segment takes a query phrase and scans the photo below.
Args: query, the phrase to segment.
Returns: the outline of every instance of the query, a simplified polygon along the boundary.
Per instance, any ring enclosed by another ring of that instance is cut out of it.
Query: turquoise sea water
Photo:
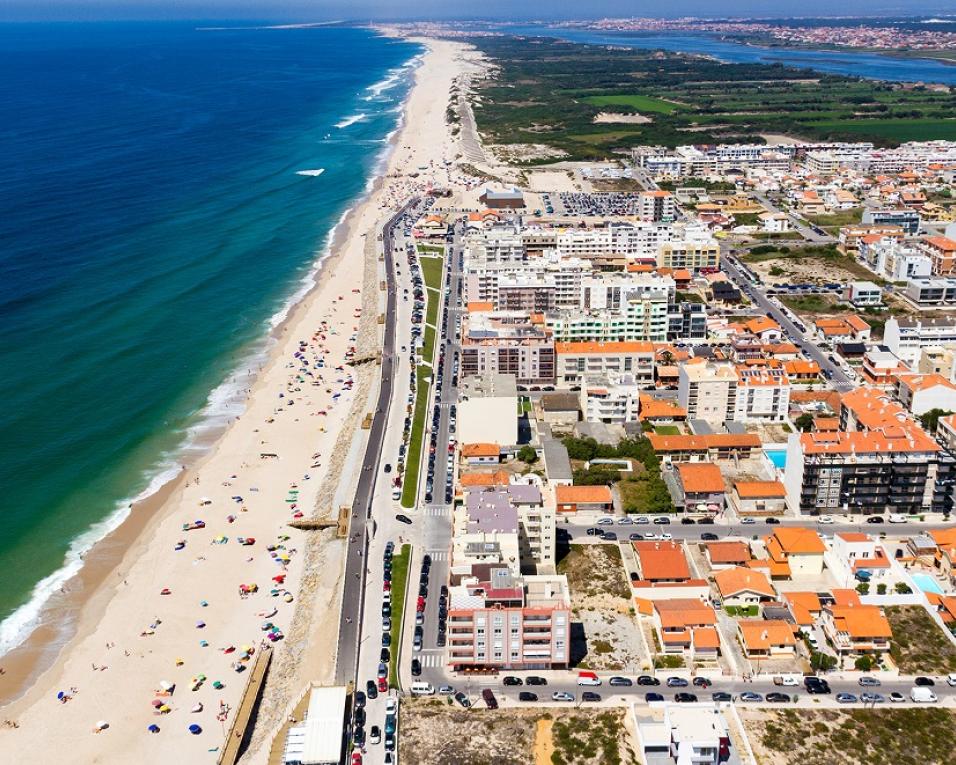
[[[348,28],[199,30],[193,24],[0,25],[0,379],[0,572],[0,652],[17,642],[35,618],[42,600],[80,565],[80,554],[117,522],[131,499],[159,484],[230,415],[266,335],[304,284],[335,223],[364,191],[398,121],[419,46]],[[298,170],[321,170],[321,175],[299,175]]]

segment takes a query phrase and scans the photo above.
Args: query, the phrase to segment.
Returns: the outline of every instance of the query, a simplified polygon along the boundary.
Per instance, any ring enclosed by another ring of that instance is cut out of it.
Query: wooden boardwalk
[[[273,654],[273,648],[270,644],[260,647],[256,653],[254,662],[248,674],[245,688],[238,707],[235,712],[228,734],[225,740],[216,765],[234,765],[238,758],[251,716],[262,687],[262,683],[271,661]]]

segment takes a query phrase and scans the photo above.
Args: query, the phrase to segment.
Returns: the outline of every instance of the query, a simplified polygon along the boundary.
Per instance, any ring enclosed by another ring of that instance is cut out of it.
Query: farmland
[[[902,88],[889,84],[764,64],[728,64],[669,52],[592,46],[541,38],[488,37],[471,41],[496,63],[496,74],[478,85],[474,109],[479,129],[488,144],[531,144],[548,146],[571,159],[598,159],[641,145],[673,146],[687,143],[764,142],[764,134],[781,134],[813,140],[869,140],[880,146],[892,146],[908,140],[956,139],[956,94]],[[600,114],[610,112],[642,116],[647,120],[628,124],[594,121]]]

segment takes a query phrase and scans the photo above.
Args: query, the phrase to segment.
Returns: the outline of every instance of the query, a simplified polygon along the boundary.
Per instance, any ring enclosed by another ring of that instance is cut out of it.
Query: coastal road
[[[342,595],[336,668],[336,683],[345,684],[355,678],[357,673],[358,641],[362,625],[362,615],[365,592],[365,573],[368,550],[368,522],[389,411],[395,374],[396,294],[393,265],[394,229],[402,217],[419,203],[420,198],[414,196],[385,225],[382,232],[382,244],[384,252],[387,290],[384,335],[381,362],[381,384],[353,504],[349,523],[345,578]]]
[[[784,312],[769,299],[761,287],[751,282],[738,267],[736,259],[723,250],[721,260],[721,268],[765,314],[774,319],[783,329],[786,334],[804,353],[807,357],[817,362],[822,370],[830,372],[828,379],[831,386],[842,393],[859,387],[846,374],[842,367],[829,359],[828,355],[806,336]]]

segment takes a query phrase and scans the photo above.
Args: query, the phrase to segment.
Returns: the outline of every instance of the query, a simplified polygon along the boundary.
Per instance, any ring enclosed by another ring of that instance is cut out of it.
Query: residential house
[[[699,462],[695,463],[682,463],[677,466],[678,482],[683,496],[684,506],[684,511],[690,513],[719,513],[724,509],[725,495],[725,483],[718,466],[708,462]]]
[[[496,464],[500,462],[501,454],[501,449],[499,445],[495,443],[470,443],[461,445],[461,455],[464,462],[469,465]]]
[[[715,660],[720,652],[720,642],[716,627],[717,617],[714,609],[696,598],[675,598],[655,601],[653,605],[656,618],[655,625],[664,654],[682,654],[696,660]]]
[[[784,591],[782,595],[784,602],[789,609],[795,623],[806,632],[812,628],[816,620],[822,613],[822,605],[818,594],[810,591]]]
[[[608,486],[598,485],[600,486],[556,486],[555,493],[557,511],[562,513],[585,512],[595,512],[608,513],[613,510],[613,500],[611,491]]]
[[[844,657],[865,654],[877,654],[889,652],[892,633],[889,622],[880,607],[873,605],[865,605],[858,602],[843,605],[837,604],[825,606],[821,617],[821,624],[824,632],[837,654]]]
[[[745,607],[776,599],[776,592],[768,577],[759,571],[752,568],[738,566],[723,569],[714,574],[713,579],[723,607],[730,606]]]
[[[742,516],[758,514],[763,515],[778,515],[784,513],[786,509],[786,489],[780,481],[736,481],[733,486],[732,501],[738,514]]]
[[[839,532],[834,534],[831,546],[833,553],[857,579],[876,582],[888,578],[891,564],[882,547],[867,534],[858,532]]]
[[[804,527],[780,527],[764,540],[771,563],[771,575],[778,579],[781,574],[787,578],[795,579],[820,576],[823,572],[825,547],[819,535],[812,529]]]
[[[924,414],[933,409],[940,409],[946,411],[956,411],[956,386],[946,378],[938,374],[898,374],[894,393],[897,399],[911,412],[917,416]]]
[[[743,649],[744,655],[748,658],[763,658],[784,657],[794,655],[796,648],[796,638],[794,632],[794,626],[784,620],[746,619],[737,622],[739,640]]]
[[[753,558],[747,542],[732,540],[734,541],[722,541],[705,543],[705,554],[712,569],[720,569],[747,565]]]
[[[647,437],[652,447],[663,463],[682,462],[699,462],[709,460],[730,460],[747,459],[762,448],[760,438],[755,434],[718,433],[705,435],[663,435],[650,432]]]

